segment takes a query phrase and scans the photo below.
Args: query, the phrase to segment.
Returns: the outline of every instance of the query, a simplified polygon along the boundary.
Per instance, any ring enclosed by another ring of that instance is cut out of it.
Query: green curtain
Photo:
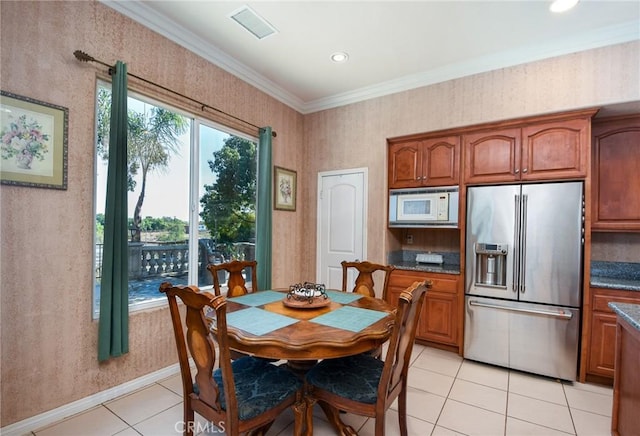
[[[100,290],[100,307],[98,349],[98,360],[102,361],[128,353],[128,254],[127,159],[127,65],[118,61],[112,71],[112,100],[110,124],[109,151],[105,215],[102,275]]]
[[[272,131],[271,127],[264,127],[259,130],[258,156],[257,199],[256,253],[258,289],[261,290],[271,289],[272,263],[272,258],[271,254],[272,248],[272,141]]]

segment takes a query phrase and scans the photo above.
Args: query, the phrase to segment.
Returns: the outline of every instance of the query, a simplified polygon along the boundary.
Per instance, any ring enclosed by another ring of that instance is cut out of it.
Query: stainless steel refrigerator
[[[495,186],[469,187],[467,193],[465,311],[464,357],[470,359],[566,380],[575,380],[577,372],[582,281],[584,199],[582,182],[565,182]]]

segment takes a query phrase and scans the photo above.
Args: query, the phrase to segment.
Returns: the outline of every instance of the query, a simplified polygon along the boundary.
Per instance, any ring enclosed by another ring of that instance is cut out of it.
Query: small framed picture
[[[275,166],[274,167],[274,208],[278,210],[296,211],[297,175],[295,171]]]
[[[0,90],[0,183],[5,184],[67,190],[67,163],[68,109],[63,107],[6,92]]]

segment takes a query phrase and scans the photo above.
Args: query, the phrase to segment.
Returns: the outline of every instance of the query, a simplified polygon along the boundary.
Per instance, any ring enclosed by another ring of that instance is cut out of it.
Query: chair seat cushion
[[[306,376],[307,383],[342,397],[363,403],[374,404],[377,399],[377,392],[384,365],[383,361],[366,354],[360,354],[343,358],[327,359],[320,362],[309,371]]]
[[[251,357],[243,357],[231,363],[235,383],[239,420],[248,420],[274,407],[301,388],[303,382],[290,371],[284,367],[276,366],[263,359]],[[216,369],[213,373],[213,377],[220,388],[220,402],[222,409],[226,410],[226,401],[222,381],[222,373],[220,369]]]

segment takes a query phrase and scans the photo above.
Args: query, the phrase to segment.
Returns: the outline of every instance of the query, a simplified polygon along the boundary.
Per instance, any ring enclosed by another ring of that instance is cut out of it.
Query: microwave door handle
[[[513,266],[512,289],[513,292],[518,292],[519,274],[519,244],[520,222],[520,196],[515,194],[514,228],[514,235]]]

